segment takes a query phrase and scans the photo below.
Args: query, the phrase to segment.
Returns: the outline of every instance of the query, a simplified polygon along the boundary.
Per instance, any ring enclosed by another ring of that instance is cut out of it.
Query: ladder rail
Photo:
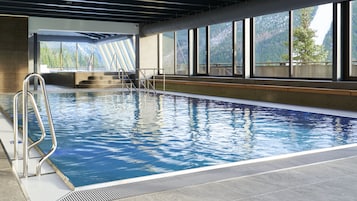
[[[20,91],[16,93],[13,99],[13,111],[14,117],[13,121],[14,133],[14,159],[16,160],[18,159],[17,146],[19,130],[18,129],[18,105],[19,97],[24,94]],[[29,150],[34,147],[40,143],[45,139],[46,135],[45,128],[41,117],[34,97],[32,93],[30,92],[28,92],[28,96],[30,97],[31,104],[35,114],[42,134],[41,135],[40,139],[39,139],[31,144],[28,148],[28,150]]]
[[[157,76],[156,72],[161,71],[163,72],[163,76],[162,85],[163,83],[162,90],[164,91],[166,90],[165,81],[166,83],[165,76],[166,78],[165,71],[165,70],[161,68],[138,68],[136,69],[139,75],[139,89],[141,85],[147,90],[152,89],[156,94],[156,76]],[[153,71],[152,75],[150,76],[153,78],[148,78],[147,74],[146,76],[146,71]],[[141,78],[140,79],[140,74],[143,77]]]
[[[18,135],[19,131],[18,126],[18,104],[19,96],[22,95],[22,91],[20,91],[16,93],[13,98],[13,120],[14,138],[14,159],[16,160],[18,159],[18,155],[17,151],[18,147]]]
[[[23,82],[23,97],[22,95],[23,101],[23,118],[22,120],[23,126],[23,175],[24,177],[28,177],[28,163],[29,157],[28,153],[29,149],[28,142],[28,116],[29,84],[30,78],[37,77],[41,87],[42,94],[44,97],[46,112],[47,117],[51,135],[52,142],[52,146],[49,152],[42,157],[39,161],[36,167],[36,174],[38,177],[41,173],[41,167],[44,161],[50,157],[53,154],[57,147],[57,141],[51,112],[47,93],[45,85],[45,82],[43,78],[40,74],[35,73],[31,73],[26,76]]]
[[[153,79],[153,83],[151,83],[149,78],[147,78],[147,77],[143,70],[148,70],[146,69],[137,69],[139,73],[139,77],[140,77],[140,75],[144,78],[142,79],[139,78],[139,82],[138,84],[140,89],[141,85],[142,87],[143,85],[144,89],[149,90],[151,89],[155,94],[156,92],[156,90],[154,84],[153,85],[154,81]],[[154,77],[152,78],[154,79]]]
[[[44,157],[40,159],[39,163],[37,165],[36,170],[36,174],[37,176],[41,174],[41,169],[43,162],[49,158],[55,151],[57,147],[57,140],[54,127],[52,116],[49,103],[47,92],[45,85],[45,82],[43,77],[38,74],[35,74],[39,76],[40,81],[43,94],[45,100],[46,112],[49,124],[52,142],[52,145],[50,150]]]
[[[127,85],[127,83],[125,83],[125,87],[131,91],[132,91],[133,87],[136,91],[137,89],[133,81],[130,77],[128,72],[122,67],[117,63],[121,63],[118,60],[119,58],[117,54],[118,53],[114,53],[111,60],[110,65],[110,69],[114,64],[114,67],[117,73],[118,73],[118,77],[121,81],[122,85],[124,85],[124,76],[126,77],[125,82],[127,79],[130,83],[130,89]]]

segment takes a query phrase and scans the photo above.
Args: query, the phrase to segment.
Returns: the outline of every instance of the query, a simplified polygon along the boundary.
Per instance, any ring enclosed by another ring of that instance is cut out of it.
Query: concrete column
[[[28,73],[28,17],[4,16],[0,16],[0,92],[16,92],[22,88],[22,82],[25,77]]]

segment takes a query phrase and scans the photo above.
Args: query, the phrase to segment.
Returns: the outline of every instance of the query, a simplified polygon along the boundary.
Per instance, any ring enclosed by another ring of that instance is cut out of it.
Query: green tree
[[[300,24],[294,29],[293,34],[294,38],[293,43],[293,61],[301,62],[302,64],[306,64],[310,62],[317,62],[326,61],[328,53],[322,45],[315,44],[314,38],[316,31],[310,28],[312,8],[305,8],[300,10],[299,19]]]
[[[49,46],[45,44],[47,43],[41,43],[40,58],[41,65],[42,64],[44,64],[48,66],[48,68],[52,68],[61,67],[60,62],[61,64],[59,56],[57,52],[59,52],[60,51],[56,49],[52,49],[48,47]]]

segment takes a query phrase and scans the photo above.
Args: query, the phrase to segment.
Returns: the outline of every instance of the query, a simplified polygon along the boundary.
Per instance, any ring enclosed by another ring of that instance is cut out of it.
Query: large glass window
[[[332,78],[332,3],[323,5],[295,10],[293,12],[293,51],[292,56],[293,70],[292,77],[307,78]]]
[[[232,22],[226,22],[228,23],[223,23],[210,26],[210,41],[209,39],[210,45],[210,75],[223,76],[233,76],[232,60],[233,62],[232,55],[232,36],[233,38],[232,30]]]
[[[62,42],[62,58],[63,64],[62,66],[64,70],[71,70],[76,69],[77,63],[76,61],[77,53],[76,43],[72,42]]]
[[[243,71],[243,55],[244,57],[243,50],[243,22],[241,21],[237,21],[239,22],[235,22],[236,32],[235,57],[235,74],[238,75],[242,75]]]
[[[176,43],[177,61],[176,74],[183,75],[188,75],[188,66],[189,62],[188,55],[188,31],[186,30],[183,30],[176,32]]]
[[[134,55],[133,49],[132,42],[125,46],[123,43],[127,41],[114,41],[96,44],[83,42],[67,42],[45,41],[40,41],[40,59],[41,63],[39,72],[46,73],[44,72],[71,71],[116,71],[120,70],[120,67],[115,65],[115,60],[120,57],[127,57],[131,56],[130,58]],[[124,61],[126,65],[130,62],[133,63],[127,59]],[[133,70],[134,66],[130,69],[126,68],[125,70]]]
[[[167,32],[162,34],[162,67],[164,70],[166,75],[167,74],[175,74],[175,49],[174,32]]]
[[[198,61],[197,74],[207,74],[207,42],[206,38],[207,36],[206,31],[206,27],[202,27],[197,30],[198,34],[198,52],[197,59]]]
[[[79,58],[84,58],[84,62],[85,61],[91,65],[88,66],[94,66],[93,68],[98,70],[102,69],[105,70],[116,71],[135,72],[136,67],[135,64],[135,57],[134,36],[129,38],[116,41],[103,42],[96,45],[90,46],[89,45],[79,46],[80,50],[79,52],[81,57]],[[100,51],[93,51],[92,48],[98,48]]]
[[[254,76],[263,77],[288,77],[289,75],[289,19],[289,12],[283,12],[274,14],[256,17],[254,22],[255,30],[255,36],[254,40],[255,44],[255,63]]]
[[[349,76],[353,77],[357,77],[357,1],[352,1],[350,5],[351,5],[351,33],[350,31],[351,37],[351,63],[349,71]]]
[[[197,58],[194,58],[197,75],[230,76],[242,76],[244,73],[244,65],[245,57],[254,59],[248,61],[253,66],[249,74],[253,77],[284,78],[332,79],[333,68],[332,64],[333,50],[333,46],[332,42],[333,36],[333,3],[327,4],[255,17],[252,26],[246,26],[253,31],[252,37],[248,36],[252,42],[252,46],[244,46],[249,44],[244,41],[244,21],[228,22],[197,28],[196,47],[195,51]],[[188,75],[189,69],[188,65],[190,60],[189,55],[188,30],[182,30],[175,32],[163,33],[162,44],[162,63],[167,74],[175,74]],[[357,77],[357,44],[357,26],[354,26],[354,21],[357,21],[357,5],[356,1],[351,1],[351,14],[352,12],[351,33],[352,55],[350,68],[348,72],[350,77]],[[244,55],[244,48],[253,51],[251,55]]]
[[[90,63],[93,63],[93,53],[94,45],[86,43],[77,43],[77,50],[78,48],[77,55],[77,59],[76,68],[81,71],[84,71],[89,70],[89,66],[94,66]],[[110,66],[109,62],[108,61],[108,66]]]

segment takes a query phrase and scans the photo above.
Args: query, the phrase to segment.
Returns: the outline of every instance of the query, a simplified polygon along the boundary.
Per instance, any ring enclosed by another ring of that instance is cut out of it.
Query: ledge
[[[357,111],[357,92],[356,83],[340,83],[316,82],[312,84],[308,82],[287,81],[259,80],[236,81],[229,79],[200,79],[168,78],[166,76],[165,81],[166,90],[171,91],[190,93],[196,94],[217,96],[242,99],[260,101],[297,105],[334,109],[353,111]],[[162,89],[162,84],[163,80],[156,77],[155,80],[157,89]],[[328,86],[334,87],[329,89]],[[304,86],[299,86],[300,84]]]

